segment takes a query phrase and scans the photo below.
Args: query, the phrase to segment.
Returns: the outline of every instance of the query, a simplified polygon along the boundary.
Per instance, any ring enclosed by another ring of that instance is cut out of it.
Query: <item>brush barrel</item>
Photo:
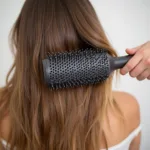
[[[85,85],[96,84],[102,82],[108,78],[110,70],[109,61],[108,56],[107,58],[107,53],[105,50],[97,49],[93,48],[95,49],[90,49],[70,52],[68,53],[61,53],[53,55],[49,55],[47,59],[43,60],[44,79],[46,83],[50,88],[55,89],[71,87],[75,87]]]

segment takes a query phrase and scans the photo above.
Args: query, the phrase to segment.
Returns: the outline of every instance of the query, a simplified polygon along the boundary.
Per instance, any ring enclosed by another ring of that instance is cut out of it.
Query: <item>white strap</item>
[[[142,128],[142,127],[141,123],[138,127],[139,128],[136,128],[134,132],[136,138],[137,135],[138,137],[138,135]]]
[[[8,150],[9,150],[10,146],[8,142],[8,147],[6,147],[7,143],[5,140],[1,139],[0,139],[5,149],[8,148]]]
[[[128,137],[119,144],[108,149],[111,149],[109,150],[121,147],[121,145],[123,145],[127,140],[131,138],[131,139],[137,136],[141,130],[142,129],[142,125],[140,124]],[[6,146],[7,142],[5,140],[1,139],[0,139],[2,143],[5,147],[6,149]],[[8,144],[8,149],[10,147],[9,142]],[[102,150],[104,150],[103,148]]]

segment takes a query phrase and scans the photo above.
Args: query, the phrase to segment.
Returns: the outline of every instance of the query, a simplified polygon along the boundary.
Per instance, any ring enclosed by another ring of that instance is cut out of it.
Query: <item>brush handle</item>
[[[134,55],[125,55],[127,56],[115,57],[107,56],[109,57],[110,65],[110,72],[114,72],[112,71],[123,68],[126,64]]]

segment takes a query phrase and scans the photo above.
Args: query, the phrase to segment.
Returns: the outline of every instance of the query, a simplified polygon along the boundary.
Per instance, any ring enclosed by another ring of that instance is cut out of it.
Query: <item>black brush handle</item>
[[[118,57],[113,57],[108,54],[109,59],[110,63],[110,72],[114,72],[112,71],[123,68],[126,64],[134,55],[129,55]]]

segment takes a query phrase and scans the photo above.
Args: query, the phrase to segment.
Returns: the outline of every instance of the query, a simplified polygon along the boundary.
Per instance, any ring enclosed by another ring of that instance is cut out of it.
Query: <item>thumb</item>
[[[143,45],[144,47],[144,44],[133,48],[127,48],[126,51],[127,54],[131,54],[131,55],[136,53]]]
[[[131,48],[127,48],[126,51],[127,54],[132,54],[130,55],[137,53],[135,52],[139,49]]]

